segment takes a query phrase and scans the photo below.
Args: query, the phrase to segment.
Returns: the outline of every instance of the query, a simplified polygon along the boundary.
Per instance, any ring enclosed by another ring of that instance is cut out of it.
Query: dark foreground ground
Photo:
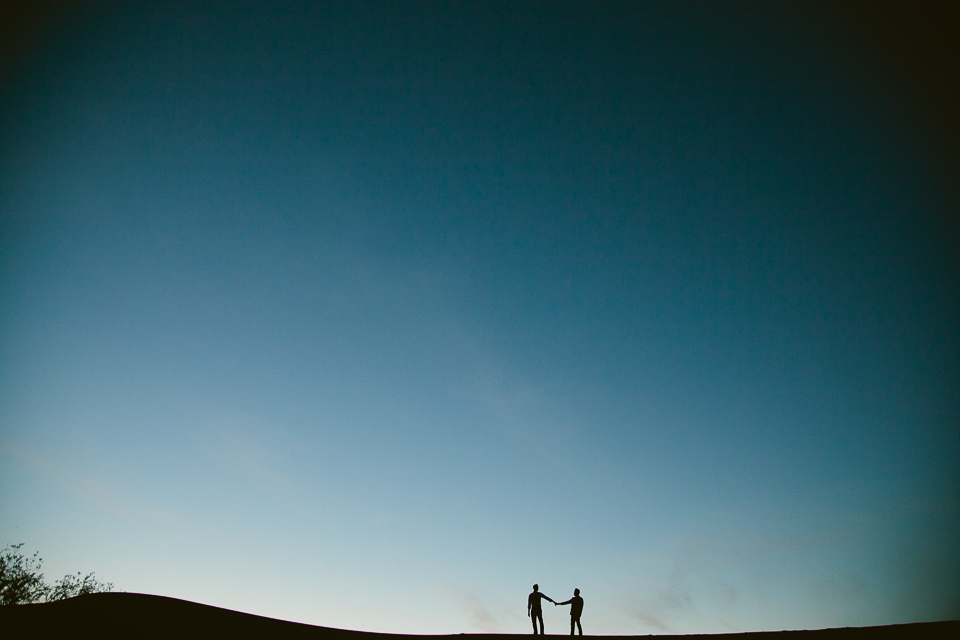
[[[0,640],[86,639],[109,640],[119,639],[208,640],[222,639],[319,640],[399,640],[406,638],[451,640],[460,636],[408,636],[340,630],[277,620],[160,596],[125,593],[105,593],[85,596],[54,603],[8,606],[0,606]],[[676,638],[714,638],[718,640],[893,640],[960,639],[960,621],[859,628],[729,634],[710,636],[672,636]],[[530,635],[488,634],[459,634],[473,640],[499,640],[530,639]]]

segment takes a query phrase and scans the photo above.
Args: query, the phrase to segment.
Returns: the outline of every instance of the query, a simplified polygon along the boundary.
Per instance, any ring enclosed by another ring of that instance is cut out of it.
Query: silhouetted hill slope
[[[449,639],[461,636],[409,636],[341,630],[277,620],[161,596],[126,593],[100,593],[52,603],[0,607],[0,637],[4,640],[29,640],[93,638],[100,640],[129,639],[200,640],[235,640],[254,639],[287,640],[396,640],[413,637],[420,639],[441,638]],[[715,638],[725,640],[935,640],[960,638],[960,621],[858,628],[730,634],[710,636],[684,636],[688,638]],[[528,638],[530,634],[468,634],[472,640]]]

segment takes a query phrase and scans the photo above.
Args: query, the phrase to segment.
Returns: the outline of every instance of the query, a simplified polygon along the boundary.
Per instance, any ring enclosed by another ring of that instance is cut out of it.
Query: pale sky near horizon
[[[298,622],[394,633],[529,632],[525,600],[533,582],[558,601],[582,589],[587,634],[707,633],[873,625],[960,618],[960,264],[953,225],[955,153],[921,88],[882,66],[895,57],[838,15],[764,3],[168,3],[93,3],[34,20],[19,46],[5,48],[0,108],[0,542],[42,552],[47,578],[88,570],[122,590],[165,595]],[[567,632],[567,610],[547,606],[547,633]]]

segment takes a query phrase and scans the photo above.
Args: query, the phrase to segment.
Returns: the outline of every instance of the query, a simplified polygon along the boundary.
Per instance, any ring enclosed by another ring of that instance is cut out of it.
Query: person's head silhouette
[[[578,596],[580,594],[580,590],[577,588],[575,588],[574,593],[575,596]]]
[[[538,590],[538,584],[534,584],[533,587],[534,592],[537,592]]]

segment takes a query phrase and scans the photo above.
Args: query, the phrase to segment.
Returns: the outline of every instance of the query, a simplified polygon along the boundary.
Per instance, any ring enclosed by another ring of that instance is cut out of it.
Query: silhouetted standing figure
[[[578,588],[574,590],[574,595],[570,600],[559,603],[554,603],[557,605],[564,605],[571,604],[571,609],[570,613],[571,617],[571,629],[570,636],[574,635],[574,625],[576,625],[580,635],[583,635],[580,620],[584,603],[583,598],[579,596],[580,591]]]
[[[558,603],[539,591],[538,584],[533,584],[533,591],[528,597],[528,616],[532,618],[533,630],[534,635],[538,634],[537,622],[538,618],[540,623],[539,630],[539,634],[544,636],[544,628],[541,604],[541,599],[545,599],[556,604]]]

